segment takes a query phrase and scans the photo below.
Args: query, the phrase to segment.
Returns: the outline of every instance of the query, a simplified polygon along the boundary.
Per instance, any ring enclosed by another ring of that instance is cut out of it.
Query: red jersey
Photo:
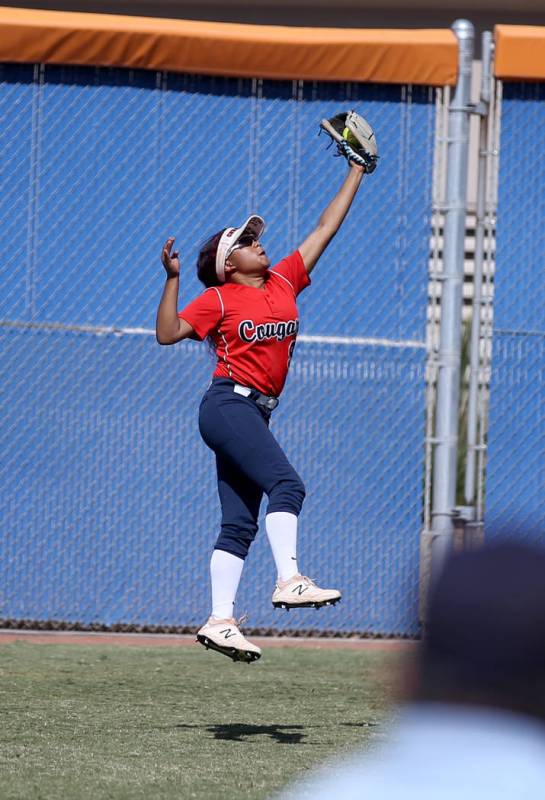
[[[226,377],[245,386],[252,387],[265,394],[278,396],[283,389],[295,343],[299,325],[296,297],[311,282],[299,251],[295,251],[268,271],[263,289],[231,283],[209,288],[177,314],[191,325],[199,339],[212,335],[218,359],[214,377]]]

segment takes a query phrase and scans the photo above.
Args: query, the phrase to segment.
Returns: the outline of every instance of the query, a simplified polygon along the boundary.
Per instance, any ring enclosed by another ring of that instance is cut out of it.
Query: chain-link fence
[[[507,535],[545,543],[545,469],[544,465],[545,425],[544,399],[545,327],[544,255],[545,249],[545,166],[540,155],[545,144],[545,83],[506,83],[497,87],[502,90],[501,140],[494,310],[494,330],[490,403],[489,448],[486,488],[486,531],[489,538]]]
[[[200,241],[255,210],[267,219],[266,247],[274,262],[293,250],[310,231],[342,180],[345,168],[316,136],[319,120],[352,105],[362,111],[377,129],[381,159],[377,173],[366,179],[349,217],[313,273],[313,284],[301,297],[301,333],[287,386],[271,427],[306,483],[308,494],[301,520],[300,563],[309,574],[344,591],[344,601],[335,609],[281,615],[269,605],[275,573],[264,535],[258,535],[242,580],[238,610],[250,612],[250,627],[411,635],[418,633],[419,532],[422,527],[427,281],[435,111],[434,91],[423,87],[267,81],[101,69],[3,65],[0,94],[3,193],[0,198],[2,295],[1,322],[3,384],[1,618],[187,627],[200,624],[209,612],[208,562],[219,524],[213,456],[199,439],[196,410],[213,368],[205,345],[189,342],[161,349],[153,336],[155,315],[164,280],[158,252],[167,235],[176,234],[183,264],[180,305],[201,291],[193,267]]]

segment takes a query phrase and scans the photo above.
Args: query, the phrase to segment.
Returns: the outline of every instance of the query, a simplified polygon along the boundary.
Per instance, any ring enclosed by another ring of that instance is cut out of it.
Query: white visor
[[[265,229],[265,222],[259,215],[251,215],[240,228],[227,228],[223,233],[217,248],[216,257],[216,272],[218,279],[221,283],[225,283],[225,264],[232,249],[243,234],[250,234],[258,240]]]

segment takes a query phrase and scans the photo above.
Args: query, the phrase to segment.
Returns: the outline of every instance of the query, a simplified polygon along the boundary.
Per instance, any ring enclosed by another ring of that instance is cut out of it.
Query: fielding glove
[[[378,156],[375,135],[373,130],[367,121],[356,112],[352,110],[341,113],[329,119],[323,119],[320,125],[320,132],[325,131],[337,145],[337,154],[346,158],[348,162],[352,162],[364,168],[365,172],[372,173],[376,168]]]

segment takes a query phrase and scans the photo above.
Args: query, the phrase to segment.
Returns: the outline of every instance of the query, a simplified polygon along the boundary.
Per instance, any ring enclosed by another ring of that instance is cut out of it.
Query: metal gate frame
[[[474,27],[468,20],[457,20],[452,27],[459,44],[459,77],[454,93],[447,87],[436,92],[436,122],[427,343],[428,347],[425,461],[424,516],[421,540],[421,618],[424,619],[428,586],[440,574],[446,558],[453,549],[476,546],[483,541],[484,481],[486,466],[486,437],[492,339],[495,242],[495,216],[497,207],[501,102],[501,83],[494,80],[492,72],[494,44],[491,32],[484,32],[482,38],[483,57],[479,101],[471,104],[471,75],[474,45]],[[462,295],[468,226],[467,181],[470,153],[469,119],[473,114],[479,118],[479,133],[474,145],[478,149],[475,160],[478,165],[472,286],[471,330],[464,353]],[[459,502],[458,471],[462,461],[464,474],[463,502]],[[467,410],[466,437],[460,439],[461,416],[464,406]]]

